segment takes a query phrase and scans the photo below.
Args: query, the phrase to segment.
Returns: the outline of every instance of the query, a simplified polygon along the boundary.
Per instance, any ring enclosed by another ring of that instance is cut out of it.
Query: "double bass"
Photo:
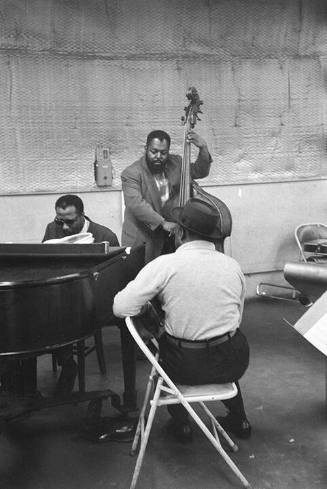
[[[224,239],[231,235],[232,227],[232,218],[228,207],[223,201],[207,192],[195,181],[191,177],[191,144],[187,139],[189,131],[193,129],[200,118],[198,114],[202,114],[201,106],[203,102],[200,98],[196,88],[190,87],[187,91],[186,96],[190,103],[184,108],[185,114],[182,118],[184,126],[183,153],[181,171],[181,178],[179,194],[172,195],[170,199],[163,210],[164,216],[170,216],[171,209],[176,206],[183,207],[191,197],[195,197],[208,203],[216,209],[219,215],[218,227],[222,235],[220,242],[216,244],[216,248],[220,251],[224,252]]]

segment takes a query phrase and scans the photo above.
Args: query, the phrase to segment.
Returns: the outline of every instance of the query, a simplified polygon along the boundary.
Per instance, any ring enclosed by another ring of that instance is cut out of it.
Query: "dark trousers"
[[[216,345],[211,345],[210,342],[196,342],[201,344],[201,348],[194,349],[183,346],[183,341],[179,344],[165,333],[160,339],[160,350],[161,364],[169,376],[174,382],[179,384],[196,385],[212,383],[222,383],[235,382],[238,388],[238,394],[234,398],[223,401],[233,418],[238,419],[242,419],[246,418],[242,396],[238,381],[247,369],[249,362],[249,348],[247,340],[243,333],[238,329],[235,335],[223,342]],[[182,422],[187,421],[187,411],[180,405],[171,405],[168,409],[172,416]]]

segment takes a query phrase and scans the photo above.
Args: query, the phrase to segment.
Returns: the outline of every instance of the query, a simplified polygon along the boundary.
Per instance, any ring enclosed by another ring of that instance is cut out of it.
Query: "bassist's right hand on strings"
[[[169,233],[169,234],[173,234],[175,229],[177,225],[176,223],[168,221],[163,221],[161,225],[164,230],[165,231]]]

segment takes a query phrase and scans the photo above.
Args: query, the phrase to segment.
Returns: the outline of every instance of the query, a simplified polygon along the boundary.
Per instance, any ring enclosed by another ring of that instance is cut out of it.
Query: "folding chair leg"
[[[144,430],[144,424],[145,414],[148,404],[154,381],[156,371],[154,367],[152,367],[151,371],[147,385],[143,403],[140,414],[135,434],[131,450],[129,455],[135,455],[137,448],[140,435],[143,436]]]
[[[160,389],[162,382],[162,378],[159,378],[153,399],[151,402],[151,406],[148,418],[143,436],[141,438],[141,443],[140,448],[135,467],[131,484],[130,489],[135,489],[136,484],[138,479],[142,464],[148,440],[156,411],[158,402],[160,395]]]
[[[235,464],[227,454],[215,437],[206,426],[201,419],[196,413],[192,407],[182,398],[180,398],[181,404],[186,408],[188,412],[202,431],[208,439],[216,449],[234,473],[240,480],[245,488],[250,488],[250,484]]]
[[[238,451],[238,447],[235,443],[229,436],[219,423],[217,420],[208,408],[203,402],[201,402],[199,403],[204,411],[210,419],[211,420],[212,426],[214,432],[218,437],[217,432],[217,431],[222,435],[230,447],[233,452],[237,452]]]

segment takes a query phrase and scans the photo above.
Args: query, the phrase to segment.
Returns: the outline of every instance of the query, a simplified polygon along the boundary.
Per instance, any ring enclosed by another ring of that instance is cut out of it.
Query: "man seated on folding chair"
[[[113,310],[118,317],[134,316],[140,313],[145,303],[155,297],[159,299],[165,315],[165,332],[160,338],[159,342],[161,362],[167,373],[175,383],[193,385],[235,382],[238,388],[238,395],[230,400],[223,401],[229,412],[227,416],[218,419],[225,430],[233,433],[242,438],[249,438],[251,434],[251,427],[246,415],[240,388],[237,382],[247,369],[249,361],[249,347],[245,337],[239,328],[243,311],[245,291],[245,279],[238,263],[232,258],[216,250],[214,243],[222,237],[219,230],[220,218],[216,210],[208,204],[196,198],[191,198],[184,207],[174,209],[175,218],[178,225],[175,236],[177,250],[173,253],[160,256],[146,265],[132,282],[115,296]],[[192,430],[188,420],[188,413],[181,404],[167,406],[172,418],[171,423],[175,437],[180,441],[186,442],[192,440]]]

